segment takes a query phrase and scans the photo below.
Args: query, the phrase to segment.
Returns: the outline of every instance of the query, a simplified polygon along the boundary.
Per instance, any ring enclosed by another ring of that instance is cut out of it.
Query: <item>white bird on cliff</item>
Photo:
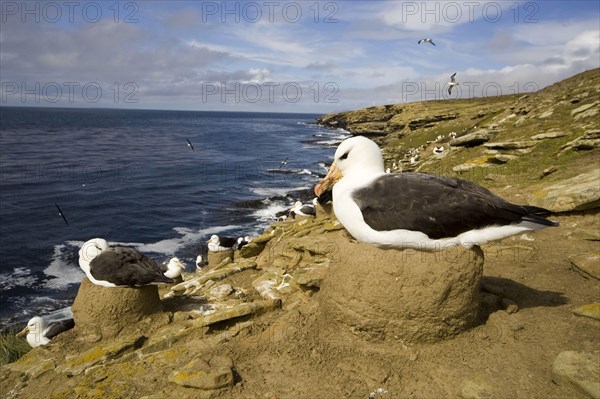
[[[172,257],[168,263],[160,265],[161,269],[163,273],[167,278],[176,279],[180,277],[183,271],[187,267],[176,257]]]
[[[233,238],[227,237],[220,237],[217,235],[212,235],[210,239],[207,242],[208,246],[208,250],[212,252],[222,252],[230,250],[236,244],[237,240]]]
[[[314,205],[312,204],[304,204],[300,201],[295,201],[294,205],[290,211],[290,213],[294,218],[296,215],[301,216],[305,216],[312,217],[316,216],[316,210]]]
[[[27,343],[33,348],[43,345],[49,344],[51,339],[55,337],[59,334],[72,328],[76,325],[72,317],[70,318],[55,321],[51,323],[38,316],[36,316],[31,318],[24,329],[15,336],[17,337],[21,337],[26,334]]]
[[[108,242],[101,238],[95,238],[85,242],[79,252],[79,265],[90,281],[94,284],[106,287],[137,287],[174,282],[172,278],[166,276],[161,268],[155,261],[131,248],[123,247],[110,248]],[[186,267],[174,257],[175,261],[168,263],[167,272],[174,275],[181,275],[181,270]]]
[[[340,222],[357,241],[367,243],[384,248],[411,248],[428,251],[442,250],[458,245],[469,248],[518,234],[558,225],[558,223],[545,218],[549,211],[539,207],[513,204],[497,196],[485,188],[470,181],[422,173],[384,173],[384,163],[380,148],[372,141],[362,136],[355,136],[342,142],[335,153],[335,160],[325,178],[315,186],[314,191],[317,197],[333,187],[333,208],[335,215]]]

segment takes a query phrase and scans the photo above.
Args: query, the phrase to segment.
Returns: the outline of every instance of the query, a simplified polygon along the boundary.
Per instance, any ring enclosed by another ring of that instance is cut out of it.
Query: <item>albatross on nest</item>
[[[299,216],[312,217],[316,216],[316,212],[315,205],[311,204],[304,204],[300,201],[296,201],[290,211],[290,212],[294,218],[297,214]]]
[[[381,149],[372,141],[360,135],[343,141],[335,152],[335,160],[326,177],[313,189],[318,196],[333,185],[333,207],[336,217],[356,240],[385,248],[412,248],[431,251],[444,249],[450,246],[461,245],[467,248],[521,233],[559,224],[542,217],[550,211],[538,207],[512,204],[497,196],[485,188],[468,181],[420,173],[385,174]]]
[[[37,316],[34,317],[29,320],[26,327],[15,336],[20,337],[26,334],[26,339],[29,345],[33,348],[50,343],[51,339],[63,332],[68,330],[74,327],[74,320],[69,308],[69,314],[64,315],[62,318],[52,318],[50,315],[41,317]]]
[[[104,287],[136,287],[166,283],[174,283],[173,279],[167,275],[179,276],[184,266],[178,260],[169,262],[166,274],[155,261],[131,248],[123,247],[110,248],[106,240],[99,238],[95,238],[85,242],[79,252],[79,265],[91,282]]]
[[[210,239],[207,242],[208,246],[208,250],[212,252],[218,252],[229,251],[235,245],[237,241],[235,238],[227,237],[220,237],[217,235],[212,235]]]

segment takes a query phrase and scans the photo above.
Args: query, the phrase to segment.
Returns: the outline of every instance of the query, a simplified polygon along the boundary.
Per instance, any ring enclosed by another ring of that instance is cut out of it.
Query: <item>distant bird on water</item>
[[[60,207],[55,202],[55,207],[57,208],[59,216],[61,216],[64,221],[66,225],[70,225],[69,224]]]
[[[187,143],[188,143],[187,145],[191,150],[195,152],[195,149],[193,145],[190,140],[186,138]]]
[[[455,73],[451,75],[451,80],[452,81],[448,82],[448,86],[449,84],[448,91],[449,95],[451,95],[452,88],[457,85],[460,85],[455,80],[456,71]]]
[[[424,43],[423,42],[432,44],[432,45],[436,46],[434,42],[433,42],[431,38],[427,38],[423,39],[420,39],[418,42],[418,44]]]

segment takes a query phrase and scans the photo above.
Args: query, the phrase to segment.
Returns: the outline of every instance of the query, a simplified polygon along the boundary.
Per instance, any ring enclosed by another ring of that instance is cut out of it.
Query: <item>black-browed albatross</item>
[[[166,275],[178,277],[184,267],[178,260],[168,263],[168,270],[165,274],[155,261],[131,248],[123,247],[109,247],[108,242],[100,238],[95,238],[85,242],[79,252],[79,265],[91,282],[104,287],[137,287],[175,282],[172,278]]]
[[[297,214],[297,216],[312,217],[316,216],[316,210],[314,205],[312,204],[304,204],[300,201],[296,201],[290,211],[290,213],[294,218]]]
[[[541,216],[550,213],[545,209],[532,206],[511,204],[485,188],[469,181],[420,173],[409,173],[385,174],[381,149],[372,141],[360,135],[341,142],[335,154],[335,160],[326,177],[313,189],[318,196],[333,185],[333,207],[336,217],[356,240],[384,248],[412,248],[430,251],[444,249],[451,246],[461,245],[467,248],[521,233],[559,225]]]
[[[29,345],[33,348],[50,343],[51,339],[63,332],[68,330],[74,327],[74,321],[72,313],[61,318],[53,318],[46,316],[36,316],[30,319],[23,330],[16,334],[16,337],[20,337],[26,334],[26,339]]]
[[[55,202],[55,207],[57,208],[59,216],[61,216],[67,226],[69,225],[69,224],[64,214],[59,206]]]
[[[192,143],[189,139],[188,140],[186,137],[187,145],[191,150],[195,152],[195,149]]]

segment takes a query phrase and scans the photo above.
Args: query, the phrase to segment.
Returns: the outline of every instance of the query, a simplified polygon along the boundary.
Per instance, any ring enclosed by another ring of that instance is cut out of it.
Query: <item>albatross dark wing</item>
[[[232,237],[219,237],[220,246],[227,248],[231,248],[232,247],[237,243],[237,239]]]
[[[101,253],[90,262],[90,271],[94,279],[108,281],[119,286],[141,286],[148,285],[152,283],[172,283],[173,280],[163,275],[159,267],[155,261],[144,255],[130,248],[116,247]]]
[[[63,332],[73,328],[75,326],[74,319],[66,319],[52,323],[44,333],[45,338],[51,339]]]
[[[419,173],[401,173],[382,176],[368,186],[354,191],[353,198],[361,209],[365,222],[372,228],[379,231],[402,229],[423,232],[433,239],[453,237],[470,230],[496,225],[506,225],[523,221],[546,226],[554,226],[558,224],[541,216],[550,212],[542,208],[512,204],[497,196],[485,188],[468,181]]]

